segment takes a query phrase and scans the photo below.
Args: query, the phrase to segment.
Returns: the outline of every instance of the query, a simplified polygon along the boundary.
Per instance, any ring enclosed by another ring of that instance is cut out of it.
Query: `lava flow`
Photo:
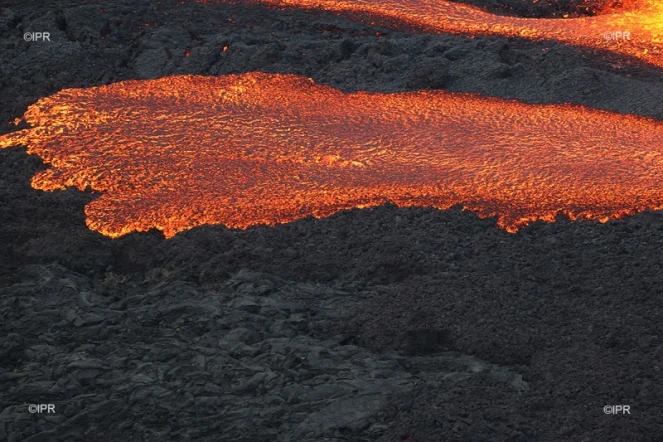
[[[564,44],[579,46],[591,49],[609,51],[623,56],[632,57],[657,67],[663,67],[663,2],[659,0],[638,0],[633,8],[611,9],[600,11],[601,15],[563,19],[540,19],[495,15],[474,6],[443,0],[213,0],[265,5],[281,8],[319,9],[379,22],[384,25],[398,28],[409,27],[432,33],[446,33],[470,36],[482,35],[487,36],[520,37],[535,40],[554,40]],[[204,3],[211,0],[196,0]]]
[[[31,105],[23,117],[32,127],[0,137],[0,147],[23,145],[51,166],[32,179],[34,189],[53,190],[74,187],[103,193],[86,207],[88,227],[111,237],[158,228],[168,237],[195,226],[220,223],[232,228],[285,223],[311,215],[322,218],[344,209],[374,206],[390,201],[402,207],[423,206],[444,209],[460,204],[484,217],[496,216],[498,225],[511,233],[535,220],[553,221],[560,212],[571,218],[605,221],[648,209],[663,209],[663,123],[642,117],[616,114],[575,105],[530,105],[515,101],[436,91],[396,93],[345,93],[294,75],[252,73],[219,77],[181,76],[145,81],[129,81],[86,89],[67,89]]]

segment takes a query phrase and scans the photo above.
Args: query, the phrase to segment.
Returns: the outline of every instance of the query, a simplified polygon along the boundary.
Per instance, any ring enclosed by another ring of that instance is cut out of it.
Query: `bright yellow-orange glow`
[[[392,27],[408,26],[433,33],[447,33],[473,36],[478,35],[520,37],[536,40],[554,40],[566,44],[580,46],[592,49],[611,51],[620,55],[633,57],[658,67],[663,67],[663,0],[639,0],[631,8],[619,10],[606,10],[597,16],[562,19],[537,19],[495,15],[474,6],[442,0],[243,0],[244,3],[260,4],[283,8],[319,9],[369,19]],[[211,0],[197,0],[207,2]],[[220,2],[225,0],[212,0]]]
[[[484,217],[497,216],[499,226],[511,232],[535,220],[553,221],[559,212],[573,219],[608,220],[647,209],[663,209],[663,123],[648,118],[617,114],[571,105],[530,105],[512,101],[438,91],[398,93],[345,93],[298,76],[253,73],[220,77],[182,76],[146,81],[130,81],[86,89],[68,89],[38,101],[26,111],[25,120],[34,127],[0,137],[0,146],[25,145],[52,167],[34,176],[32,186],[38,189],[90,188],[103,194],[86,207],[88,227],[113,237],[157,227],[168,237],[197,225],[221,223],[234,228],[289,222],[309,215],[324,217],[344,209],[374,206],[390,201],[402,207],[417,205],[445,209],[458,203]]]

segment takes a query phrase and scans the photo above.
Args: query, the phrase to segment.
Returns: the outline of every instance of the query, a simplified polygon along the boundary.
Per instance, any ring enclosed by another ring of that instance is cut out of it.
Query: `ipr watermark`
[[[54,414],[56,413],[55,408],[55,404],[28,404],[28,411],[32,414]]]
[[[603,407],[603,409],[604,413],[608,415],[615,414],[631,414],[630,405],[607,405]]]
[[[631,35],[630,31],[625,30],[623,31],[607,31],[603,33],[604,40],[609,41],[631,41]]]
[[[52,35],[48,32],[25,32],[23,36],[24,40],[27,42],[49,41],[50,43],[50,35]]]

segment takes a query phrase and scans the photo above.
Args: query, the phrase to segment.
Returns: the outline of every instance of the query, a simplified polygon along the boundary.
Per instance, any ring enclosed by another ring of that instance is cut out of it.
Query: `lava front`
[[[278,8],[318,9],[350,16],[361,20],[401,29],[405,28],[418,29],[432,33],[446,33],[471,36],[488,36],[519,37],[534,40],[554,40],[564,44],[611,52],[661,68],[663,64],[663,0],[637,0],[626,2],[630,7],[608,8],[596,11],[596,15],[561,19],[526,18],[492,14],[475,6],[444,0],[196,0],[205,3],[229,1],[272,6]]]

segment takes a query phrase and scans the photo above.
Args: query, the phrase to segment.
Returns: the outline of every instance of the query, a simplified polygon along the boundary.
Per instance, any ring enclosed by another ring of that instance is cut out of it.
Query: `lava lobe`
[[[88,227],[111,237],[158,228],[168,237],[202,224],[221,224],[233,228],[284,223],[308,216],[325,217],[341,210],[374,206],[390,201],[400,206],[423,206],[444,209],[460,204],[483,217],[497,217],[497,224],[511,233],[536,220],[553,221],[559,213],[574,219],[605,221],[648,209],[663,209],[663,123],[643,117],[618,114],[575,105],[531,105],[516,101],[437,91],[394,93],[343,92],[295,75],[253,73],[218,77],[178,76],[152,80],[123,82],[84,89],[67,89],[30,105],[23,118],[33,127],[0,137],[0,147],[24,145],[51,167],[33,176],[32,187],[49,191],[67,188],[90,189],[102,195],[86,207]]]

